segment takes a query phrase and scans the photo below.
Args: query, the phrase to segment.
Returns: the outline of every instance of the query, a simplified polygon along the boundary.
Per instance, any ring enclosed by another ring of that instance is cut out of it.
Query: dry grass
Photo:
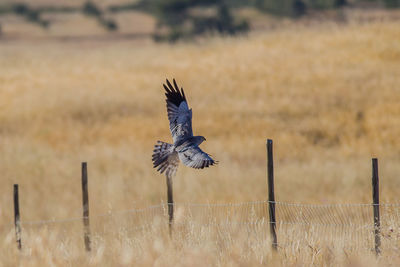
[[[80,224],[67,226],[61,231],[41,230],[26,232],[22,256],[15,249],[12,222],[12,183],[20,183],[22,221],[81,216],[80,161],[88,161],[91,215],[138,207],[165,200],[165,179],[152,169],[151,159],[152,147],[157,139],[169,141],[170,137],[161,83],[167,78],[175,77],[185,89],[194,114],[194,132],[208,137],[202,148],[221,162],[217,167],[198,171],[181,166],[174,181],[176,202],[224,202],[266,199],[265,157],[265,138],[274,138],[276,158],[276,197],[280,201],[322,203],[371,202],[370,157],[376,156],[380,158],[381,200],[394,203],[398,199],[400,146],[400,28],[397,22],[374,22],[363,25],[353,24],[343,26],[324,24],[307,28],[297,26],[236,39],[210,39],[194,44],[160,45],[123,42],[113,43],[73,43],[46,42],[22,43],[8,42],[0,44],[0,151],[1,261],[5,266],[20,265],[126,265],[135,262],[144,265],[258,265],[265,262],[274,265],[330,265],[367,266],[400,262],[396,253],[387,253],[376,261],[371,252],[352,251],[344,253],[338,249],[321,245],[322,249],[296,246],[285,248],[277,256],[271,253],[268,241],[248,244],[246,233],[233,230],[235,245],[221,248],[217,233],[179,235],[171,242],[158,221],[153,224],[154,234],[132,235],[128,239],[119,234],[100,237],[90,257],[83,252]],[[108,226],[115,233],[122,231],[118,222]],[[301,240],[304,233],[293,231],[292,240]]]

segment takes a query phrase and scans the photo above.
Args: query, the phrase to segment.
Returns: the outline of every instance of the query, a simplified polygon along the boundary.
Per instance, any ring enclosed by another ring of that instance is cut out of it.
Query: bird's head
[[[194,136],[194,140],[193,140],[196,145],[200,145],[202,142],[206,140],[206,138],[202,136]]]

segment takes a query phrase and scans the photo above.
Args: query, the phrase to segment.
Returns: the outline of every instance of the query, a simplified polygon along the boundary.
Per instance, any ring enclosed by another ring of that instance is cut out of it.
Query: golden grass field
[[[175,78],[184,89],[193,112],[194,133],[205,136],[208,140],[200,146],[220,162],[217,166],[199,171],[180,166],[174,181],[174,200],[179,203],[221,203],[262,200],[267,198],[265,142],[268,137],[274,139],[276,200],[298,203],[371,203],[371,157],[379,157],[381,202],[398,203],[400,183],[400,32],[399,21],[383,21],[339,25],[329,22],[307,27],[295,24],[267,32],[260,32],[237,38],[211,38],[193,43],[155,44],[149,41],[85,42],[36,41],[0,42],[0,247],[0,266],[133,266],[253,266],[265,264],[272,266],[394,266],[400,263],[397,246],[377,259],[372,251],[344,251],[319,244],[320,248],[294,245],[273,254],[268,239],[249,245],[247,235],[238,229],[232,235],[234,246],[220,247],[215,240],[220,234],[212,231],[208,234],[178,230],[172,241],[160,221],[152,221],[152,234],[122,236],[121,224],[116,220],[103,226],[116,233],[95,237],[91,254],[84,252],[81,221],[58,226],[23,229],[23,249],[20,254],[16,248],[13,224],[12,186],[16,182],[20,187],[21,221],[75,218],[82,215],[81,202],[80,163],[88,161],[91,215],[142,207],[166,201],[165,178],[152,168],[151,155],[156,140],[171,141],[162,86],[166,78]],[[288,240],[301,240],[304,233],[294,229]]]

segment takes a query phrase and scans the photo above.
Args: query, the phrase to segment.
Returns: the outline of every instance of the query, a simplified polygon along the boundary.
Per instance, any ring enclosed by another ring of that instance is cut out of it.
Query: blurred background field
[[[277,201],[308,203],[371,203],[371,156],[380,158],[381,202],[398,203],[400,183],[400,87],[400,13],[398,9],[387,9],[384,2],[365,1],[350,1],[345,6],[318,9],[308,4],[306,13],[294,18],[292,14],[274,14],[250,6],[228,7],[233,17],[248,21],[249,29],[246,34],[219,36],[217,30],[175,42],[156,42],[153,35],[160,19],[149,11],[108,12],[103,16],[117,23],[118,29],[111,31],[103,27],[97,20],[80,12],[45,12],[39,17],[50,24],[44,27],[12,12],[0,14],[0,202],[2,250],[0,257],[5,266],[20,264],[83,264],[128,265],[139,260],[142,265],[194,264],[253,265],[264,263],[310,265],[325,265],[359,264],[366,266],[399,262],[396,252],[386,254],[379,263],[370,252],[363,254],[351,252],[346,256],[337,256],[335,248],[321,253],[312,249],[305,254],[297,247],[274,256],[271,252],[268,241],[250,249],[257,257],[244,258],[246,235],[238,231],[236,245],[227,255],[218,255],[209,236],[180,237],[171,243],[166,234],[155,231],[156,240],[146,235],[123,241],[112,235],[105,237],[90,257],[86,257],[79,230],[66,234],[79,240],[59,243],[56,234],[47,229],[31,233],[23,258],[18,256],[13,234],[12,184],[19,183],[22,221],[81,217],[80,163],[87,160],[89,169],[90,210],[92,215],[158,204],[166,200],[165,178],[152,168],[151,155],[156,140],[171,141],[162,86],[166,78],[174,78],[185,90],[193,115],[194,134],[205,135],[207,141],[200,146],[220,161],[218,166],[199,171],[180,166],[174,179],[175,201],[179,203],[218,203],[265,200],[267,196],[265,139],[273,138],[275,146],[275,188]],[[49,6],[81,8],[84,1],[42,1],[24,1],[31,8]],[[105,10],[120,3],[113,1],[95,1],[96,6]],[[129,256],[139,243],[143,255]],[[301,233],[294,231],[293,239],[302,239]],[[8,8],[14,1],[3,1],[2,5]],[[118,222],[108,226],[119,232]],[[169,31],[175,26],[167,24]]]

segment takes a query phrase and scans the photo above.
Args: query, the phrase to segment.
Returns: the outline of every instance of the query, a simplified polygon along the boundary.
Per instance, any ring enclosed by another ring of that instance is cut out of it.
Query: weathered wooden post
[[[168,175],[166,172],[167,193],[167,203],[168,207],[169,223],[169,230],[170,236],[172,236],[172,232],[174,215],[174,210],[173,191],[173,186],[172,175]]]
[[[21,241],[21,229],[20,218],[19,203],[19,199],[18,184],[14,184],[14,189],[13,193],[14,199],[14,216],[15,222],[16,240],[18,249],[21,250],[22,246]]]
[[[273,142],[271,139],[267,139],[267,152],[268,160],[267,164],[268,170],[268,189],[269,217],[270,231],[272,238],[272,246],[275,251],[277,248],[276,221],[275,212],[275,206],[274,185],[274,176],[273,155]]]
[[[91,251],[90,233],[89,216],[89,208],[88,187],[88,180],[87,167],[87,163],[83,161],[82,166],[82,189],[83,209],[83,214],[84,234],[84,240],[86,251]]]
[[[381,244],[380,229],[380,216],[379,195],[379,182],[378,163],[378,159],[373,157],[372,162],[372,189],[373,203],[374,225],[375,247],[376,256],[377,255],[379,255],[381,251],[380,248]]]

